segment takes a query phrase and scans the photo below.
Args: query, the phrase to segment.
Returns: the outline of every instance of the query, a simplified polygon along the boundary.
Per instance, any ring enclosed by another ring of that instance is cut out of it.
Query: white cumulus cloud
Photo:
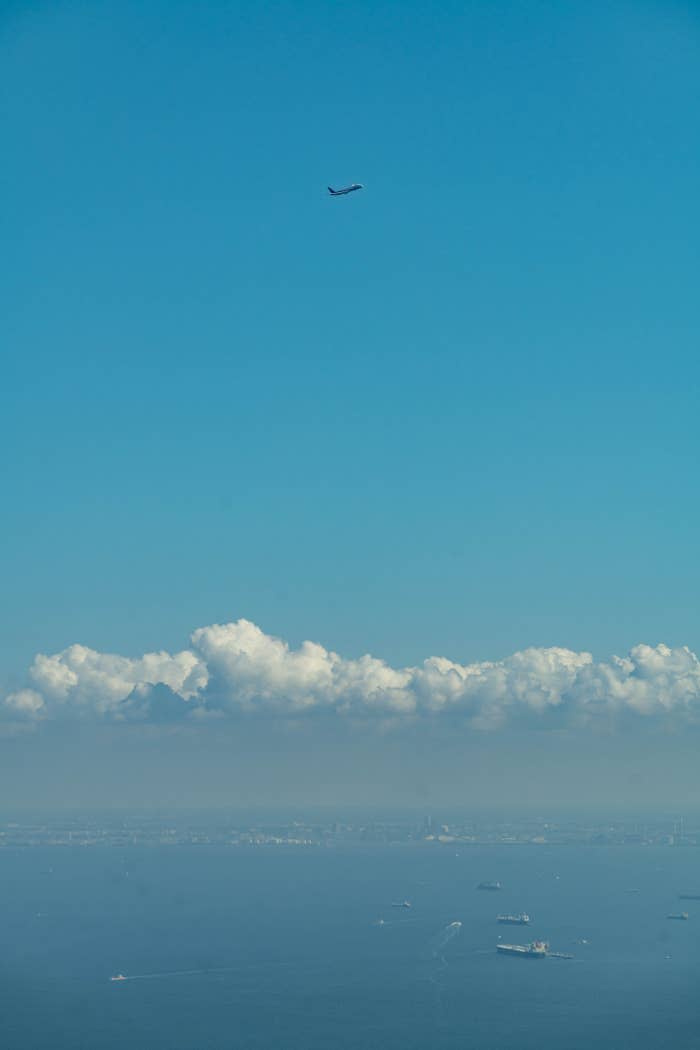
[[[29,673],[32,683],[54,711],[64,708],[66,712],[83,710],[102,715],[126,716],[130,707],[138,707],[138,701],[147,695],[150,687],[163,684],[186,701],[192,700],[206,687],[208,676],[206,667],[191,650],[186,650],[172,655],[164,652],[148,653],[134,659],[100,652],[75,644],[57,654],[48,656],[40,654],[35,657]]]
[[[5,712],[21,719],[36,720],[44,716],[45,704],[42,695],[31,689],[22,689],[7,696],[4,701]]]
[[[317,714],[388,721],[392,724],[427,719],[451,719],[454,725],[488,730],[510,725],[582,726],[628,718],[676,720],[687,725],[700,717],[700,661],[688,647],[636,645],[626,656],[596,662],[590,653],[560,648],[528,648],[500,660],[462,664],[436,655],[414,667],[395,668],[373,655],[349,660],[315,642],[305,641],[297,650],[244,619],[194,630],[188,648],[176,653],[147,653],[134,658],[100,652],[77,644],[52,655],[37,654],[28,672],[29,686],[7,696],[0,707],[5,720],[31,722],[70,717],[122,720],[162,721],[171,718],[220,719],[250,716],[296,718]]]

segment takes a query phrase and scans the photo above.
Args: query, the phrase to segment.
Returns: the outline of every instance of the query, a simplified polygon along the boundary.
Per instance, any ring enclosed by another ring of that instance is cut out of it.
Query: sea
[[[0,1047],[4,1050],[330,1050],[526,1050],[556,1047],[568,1050],[687,1050],[700,1048],[700,901],[678,901],[679,892],[700,892],[700,851],[690,848],[577,846],[476,846],[456,848],[447,846],[258,847],[7,848],[0,851]],[[517,944],[538,937],[574,959],[529,960],[497,954],[497,938]],[[531,928],[498,926],[496,913],[525,911],[533,917]],[[482,880],[500,880],[503,890],[492,893],[475,889]],[[667,920],[668,912],[689,911],[688,922]],[[392,902],[407,899],[412,908],[393,908]],[[119,972],[129,979],[110,981]]]

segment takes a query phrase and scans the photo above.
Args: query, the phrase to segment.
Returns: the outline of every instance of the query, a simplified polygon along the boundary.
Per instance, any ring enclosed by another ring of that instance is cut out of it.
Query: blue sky
[[[696,647],[700,627],[698,535],[698,231],[700,14],[693,3],[485,2],[463,4],[4,3],[0,17],[3,226],[0,293],[4,332],[0,392],[3,545],[0,685],[19,689],[33,656],[76,643],[119,654],[181,649],[194,627],[246,617],[294,645],[308,637],[351,658],[369,652],[401,666],[437,654],[461,661],[500,659],[527,646],[561,646],[606,657],[641,642]],[[351,197],[329,201],[324,188],[358,179],[367,189]]]

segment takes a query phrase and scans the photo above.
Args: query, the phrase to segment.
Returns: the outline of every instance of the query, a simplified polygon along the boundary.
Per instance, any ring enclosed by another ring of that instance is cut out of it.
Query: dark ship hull
[[[542,959],[546,957],[547,953],[547,945],[543,942],[533,942],[529,945],[497,944],[497,951],[501,954],[531,959]]]

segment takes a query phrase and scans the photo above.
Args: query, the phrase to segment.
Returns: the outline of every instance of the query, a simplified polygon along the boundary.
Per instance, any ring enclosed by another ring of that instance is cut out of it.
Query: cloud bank
[[[29,670],[27,685],[0,701],[0,720],[18,727],[59,719],[158,722],[264,716],[291,719],[326,716],[404,724],[425,719],[450,719],[457,726],[475,729],[497,729],[508,726],[556,728],[614,724],[631,719],[660,719],[683,725],[700,721],[700,661],[688,647],[636,645],[626,656],[596,663],[590,653],[558,648],[529,648],[498,661],[462,664],[434,655],[415,667],[395,668],[369,654],[353,661],[308,640],[294,651],[285,641],[268,635],[250,621],[239,621],[195,629],[188,648],[173,654],[163,651],[133,658],[99,652],[78,644],[51,655],[37,654]]]

